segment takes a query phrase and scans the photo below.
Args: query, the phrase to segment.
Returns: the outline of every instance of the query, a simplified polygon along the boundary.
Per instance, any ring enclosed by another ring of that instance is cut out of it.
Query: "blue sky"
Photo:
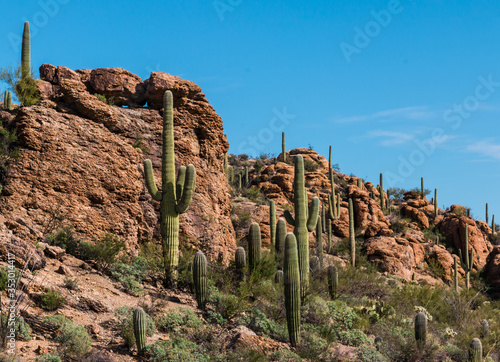
[[[222,119],[231,145],[230,153],[279,154],[281,147],[281,131],[285,130],[287,149],[310,146],[326,157],[329,145],[333,146],[333,161],[339,164],[341,172],[360,176],[377,184],[380,171],[385,174],[384,187],[418,187],[423,176],[426,188],[437,188],[440,207],[456,203],[471,207],[474,217],[484,220],[485,202],[489,203],[490,215],[496,213],[500,221],[500,128],[497,122],[500,112],[500,3],[493,1],[470,2],[437,0],[417,1],[257,1],[240,0],[174,1],[113,1],[40,0],[35,1],[9,2],[0,22],[0,66],[16,65],[20,58],[20,38],[24,21],[30,21],[32,34],[32,65],[36,70],[43,62],[77,68],[122,67],[146,79],[151,71],[161,70],[198,83]]]

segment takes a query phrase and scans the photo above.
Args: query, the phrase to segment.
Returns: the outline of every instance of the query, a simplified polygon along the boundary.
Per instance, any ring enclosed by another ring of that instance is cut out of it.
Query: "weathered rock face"
[[[496,245],[493,249],[490,255],[488,263],[486,267],[486,279],[490,285],[492,289],[492,294],[494,294],[498,297],[500,294],[500,246]]]
[[[151,88],[149,81],[141,82],[137,76],[118,68],[74,71],[67,68],[44,65],[40,69],[41,76],[52,85],[52,95],[39,105],[20,109],[12,123],[19,130],[20,156],[11,166],[11,171],[0,200],[0,211],[10,222],[8,226],[16,236],[29,240],[43,236],[44,223],[57,209],[65,215],[65,222],[73,224],[80,236],[95,240],[107,232],[113,232],[127,241],[129,249],[137,252],[138,242],[153,238],[160,239],[159,226],[159,203],[152,200],[145,187],[143,172],[143,159],[151,158],[159,189],[161,181],[161,154],[162,110],[147,108],[122,108],[105,104],[92,95],[95,90],[119,99],[121,104],[138,105],[145,100],[161,99],[165,89],[161,87]],[[180,241],[205,251],[207,256],[227,259],[235,248],[234,232],[229,216],[231,208],[227,184],[223,170],[223,157],[229,146],[223,135],[222,121],[202,94],[199,86],[196,94],[180,91],[192,88],[194,83],[175,77],[173,93],[178,95],[174,102],[174,128],[176,167],[192,163],[196,169],[196,187],[191,208],[180,217]],[[156,74],[154,78],[170,78],[165,74]]]
[[[414,257],[413,250],[408,241],[402,238],[384,237],[374,237],[365,241],[364,246],[369,260],[377,265],[381,271],[390,273],[410,280],[414,263]]]

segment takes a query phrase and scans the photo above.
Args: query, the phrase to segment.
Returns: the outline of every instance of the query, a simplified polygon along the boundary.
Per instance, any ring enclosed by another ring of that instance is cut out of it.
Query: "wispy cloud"
[[[381,111],[366,115],[361,115],[346,117],[335,120],[335,122],[340,123],[358,122],[362,121],[375,120],[382,120],[384,119],[389,120],[394,119],[423,120],[428,119],[433,117],[437,114],[430,110],[429,110],[427,106],[413,106],[411,107],[400,108]]]
[[[471,144],[467,146],[466,150],[470,152],[476,153],[493,158],[500,161],[500,144],[494,143],[492,139],[487,139],[485,140],[479,141]]]
[[[415,137],[413,134],[400,132],[388,131],[378,130],[368,132],[367,137],[370,138],[385,138],[379,144],[383,146],[389,146],[387,147],[403,144],[412,141]]]

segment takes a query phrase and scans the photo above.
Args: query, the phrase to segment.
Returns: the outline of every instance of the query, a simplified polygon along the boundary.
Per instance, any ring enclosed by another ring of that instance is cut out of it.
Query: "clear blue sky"
[[[281,130],[286,131],[287,149],[310,146],[327,157],[329,144],[333,145],[333,161],[340,165],[341,172],[360,176],[377,184],[380,171],[385,175],[384,187],[417,187],[424,176],[426,189],[437,188],[440,207],[456,203],[471,207],[474,216],[483,220],[486,201],[500,222],[500,125],[500,4],[496,1],[469,2],[436,0],[416,1],[251,1],[247,0],[187,1],[110,1],[42,0],[38,1],[9,1],[0,21],[0,66],[14,65],[20,60],[20,37],[24,21],[30,21],[32,32],[32,65],[36,70],[43,62],[73,68],[122,67],[146,79],[152,70],[161,70],[193,81],[200,85],[222,120],[231,145],[230,153],[279,154],[281,147]]]

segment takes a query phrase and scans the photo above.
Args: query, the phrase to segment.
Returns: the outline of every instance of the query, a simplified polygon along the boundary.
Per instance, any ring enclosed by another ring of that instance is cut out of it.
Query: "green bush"
[[[71,278],[67,276],[64,279],[64,285],[67,289],[76,291],[77,290],[79,289],[78,283],[79,283],[77,278]]]
[[[29,325],[25,322],[23,317],[18,316],[15,321],[14,327],[16,336],[16,338],[19,338],[20,340],[29,341],[31,340],[31,329]],[[4,329],[0,332],[0,336],[5,336],[9,334],[11,326],[8,325],[8,314],[0,314],[0,326]]]
[[[260,309],[256,308],[252,308],[246,312],[244,316],[240,317],[237,321],[237,323],[246,326],[252,330],[259,335],[270,338],[276,339],[282,341],[288,341],[288,334],[286,326],[278,324],[277,322],[268,318]]]
[[[112,106],[113,104],[114,106],[114,101],[113,97],[112,97],[108,99],[105,95],[95,93],[94,96],[96,97],[102,102]]]
[[[107,233],[93,245],[87,242],[80,242],[81,256],[83,260],[92,260],[96,261],[98,270],[109,270],[110,265],[114,263],[119,252],[122,251],[125,246],[125,242],[112,233]]]
[[[60,343],[60,347],[58,350],[64,354],[76,358],[81,358],[91,350],[91,339],[84,327],[80,325],[76,325],[69,319],[63,316],[49,316],[44,318],[44,322],[54,324],[59,326],[58,335],[55,340]]]
[[[344,344],[350,346],[358,346],[372,342],[370,341],[372,340],[368,338],[364,332],[358,329],[354,329],[350,330],[346,330],[340,331],[338,333],[338,339]]]
[[[308,158],[307,158],[303,160],[304,166],[304,171],[307,172],[315,172],[319,168],[319,164],[312,160]]]
[[[242,191],[242,196],[245,197],[254,202],[261,203],[263,203],[265,200],[264,196],[259,188],[255,186],[253,186],[249,188],[244,188]]]
[[[17,145],[17,135],[15,130],[9,130],[3,126],[0,119],[0,185],[5,184],[8,173],[9,167],[10,162],[18,157],[19,153]],[[1,192],[1,186],[0,188],[0,194]]]
[[[61,307],[66,301],[66,297],[62,295],[60,291],[52,290],[53,289],[49,289],[44,292],[44,293],[41,298],[40,305],[41,308],[48,311],[53,311]]]
[[[71,226],[65,226],[56,232],[57,233],[46,235],[45,241],[50,245],[58,246],[65,250],[69,254],[80,258],[80,246],[81,240],[77,237],[73,227]]]
[[[16,85],[15,90],[16,95],[22,106],[30,106],[38,104],[41,100],[40,94],[39,90],[37,86],[36,80],[30,77],[26,77],[18,81]]]
[[[128,347],[132,347],[135,342],[135,338],[133,326],[133,313],[135,309],[134,307],[124,306],[116,309],[115,314],[120,324],[120,335],[124,338],[125,342]],[[156,327],[154,322],[152,318],[146,313],[146,336],[152,336],[156,331]]]
[[[166,361],[173,362],[200,361],[210,361],[210,357],[206,353],[203,347],[182,337],[175,337],[174,339],[163,341],[159,341],[152,345],[146,346],[146,353],[149,357],[149,360],[153,362],[162,362]]]
[[[113,264],[110,269],[111,276],[116,280],[121,283],[127,293],[134,295],[138,295],[143,291],[142,284],[143,280],[147,275],[147,263],[142,259],[138,257],[134,257],[131,262],[131,264],[117,263]]]
[[[36,358],[35,362],[61,362],[61,358],[57,355],[53,354],[44,354]]]
[[[373,345],[362,345],[358,347],[357,347],[355,351],[357,355],[358,360],[362,362],[387,362],[387,358],[385,357],[379,352],[377,350]]]
[[[159,329],[169,333],[182,334],[188,334],[200,329],[203,325],[203,321],[197,316],[195,312],[189,309],[183,308],[178,308],[176,311],[168,312],[157,320],[157,324]]]

